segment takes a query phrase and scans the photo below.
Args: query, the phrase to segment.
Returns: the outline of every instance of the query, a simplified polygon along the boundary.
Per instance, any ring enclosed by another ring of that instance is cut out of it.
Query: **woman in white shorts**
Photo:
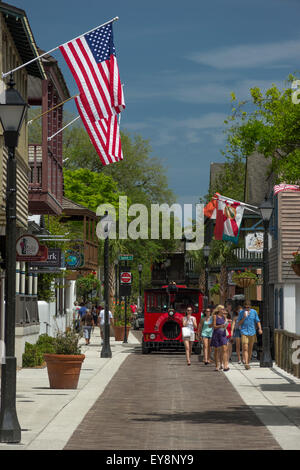
[[[187,362],[187,366],[191,365],[191,360],[190,362],[191,356],[193,343],[195,339],[195,334],[194,330],[197,329],[197,324],[196,319],[192,314],[193,311],[191,307],[187,307],[186,315],[187,316],[183,317],[183,327],[184,327],[188,328],[189,332],[189,336],[183,336],[182,338],[184,343]]]

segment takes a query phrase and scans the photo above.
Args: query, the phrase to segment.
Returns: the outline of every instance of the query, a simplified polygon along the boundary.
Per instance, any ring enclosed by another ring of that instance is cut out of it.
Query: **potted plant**
[[[300,253],[297,251],[292,253],[293,257],[293,260],[291,262],[291,266],[297,276],[300,276]]]
[[[114,312],[114,326],[115,340],[118,341],[123,341],[125,332],[125,303],[126,302],[122,301],[121,302],[117,302],[115,305]],[[126,336],[128,339],[128,335],[131,325],[129,315],[127,315],[126,330]]]
[[[47,366],[49,380],[51,389],[77,389],[78,382],[82,363],[86,356],[80,352],[80,347],[78,344],[80,336],[74,331],[68,331],[64,333],[59,332],[57,336],[54,338],[53,345],[53,353],[49,354],[47,353],[43,355]]]
[[[238,286],[242,288],[246,288],[252,285],[258,284],[257,283],[259,278],[257,274],[252,272],[251,270],[246,269],[243,271],[237,271],[239,272],[233,274],[232,278],[233,282],[237,284]]]

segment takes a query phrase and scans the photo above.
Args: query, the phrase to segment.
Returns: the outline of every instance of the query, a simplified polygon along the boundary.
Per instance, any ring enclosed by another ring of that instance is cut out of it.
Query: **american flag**
[[[277,195],[279,192],[284,191],[300,191],[300,187],[299,185],[295,185],[287,184],[281,183],[283,184],[275,185],[273,189],[274,193],[274,195]]]
[[[103,165],[106,165],[117,162],[123,159],[117,114],[112,115],[107,118],[104,118],[97,121],[91,121],[84,104],[80,97],[75,97],[75,102],[79,113],[89,136],[98,154]]]
[[[112,22],[65,44],[61,45],[60,49],[71,71],[80,91],[81,99],[85,106],[86,111],[91,120],[98,121],[103,118],[107,118],[116,113],[120,113],[125,107],[125,103],[116,56],[115,48],[113,42],[113,37]]]

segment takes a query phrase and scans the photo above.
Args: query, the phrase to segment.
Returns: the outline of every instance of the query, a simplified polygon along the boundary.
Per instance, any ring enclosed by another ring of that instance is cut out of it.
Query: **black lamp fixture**
[[[13,148],[17,147],[19,134],[28,108],[28,104],[24,102],[23,98],[18,91],[14,87],[15,83],[11,74],[10,79],[8,84],[9,88],[6,89],[5,94],[5,103],[0,103],[0,120],[3,128],[4,134],[5,145],[9,148]]]
[[[101,352],[101,358],[111,358],[112,356],[110,345],[110,334],[109,311],[109,234],[112,228],[113,224],[113,220],[106,210],[104,216],[100,219],[100,224],[102,228],[105,239],[104,244],[104,299],[105,303],[104,320],[104,337],[103,346]]]
[[[272,216],[273,210],[273,206],[271,198],[267,199],[266,197],[259,209],[260,209],[260,211],[263,222],[270,222],[270,220]]]
[[[19,135],[28,107],[18,91],[14,88],[15,84],[11,75],[9,83],[9,87],[5,92],[5,102],[0,104],[0,119],[3,129],[5,145],[8,149],[6,194],[6,259],[5,282],[5,356],[2,360],[1,391],[0,434],[0,442],[9,443],[17,443],[21,441],[21,429],[18,420],[16,410],[16,369],[15,346],[15,325],[16,303],[16,198],[17,185],[16,183],[17,165],[15,154],[15,148],[17,147]]]
[[[203,252],[205,260],[207,257],[208,259],[211,249],[209,245],[205,245],[203,248]]]
[[[269,309],[269,268],[268,264],[269,252],[269,225],[272,215],[273,209],[273,205],[271,199],[264,198],[266,199],[263,202],[260,207],[261,216],[263,221],[264,229],[263,261],[263,324],[262,349],[262,353],[260,359],[260,367],[273,367],[273,362],[271,354],[270,322]]]

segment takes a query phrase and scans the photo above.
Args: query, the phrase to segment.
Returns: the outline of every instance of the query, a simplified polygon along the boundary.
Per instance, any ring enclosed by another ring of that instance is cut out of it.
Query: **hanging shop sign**
[[[245,246],[247,251],[252,252],[262,253],[263,251],[263,239],[264,237],[263,232],[256,232],[254,233],[249,233],[245,238]]]
[[[16,243],[16,247],[17,255],[20,256],[37,256],[40,248],[40,245],[38,239],[32,235],[28,234],[25,234],[18,238],[18,239]]]
[[[75,269],[81,267],[84,263],[84,261],[82,253],[74,251],[75,250],[67,250],[65,256],[65,264],[66,268],[73,269]]]
[[[16,245],[16,260],[24,262],[45,261],[48,256],[48,248],[44,245],[40,245],[37,238],[30,234],[25,234],[18,238]]]
[[[50,268],[61,268],[62,266],[62,256],[61,249],[59,248],[48,248],[48,256],[46,260],[44,261],[39,261],[31,262],[31,267],[39,267],[43,269],[47,270]]]

